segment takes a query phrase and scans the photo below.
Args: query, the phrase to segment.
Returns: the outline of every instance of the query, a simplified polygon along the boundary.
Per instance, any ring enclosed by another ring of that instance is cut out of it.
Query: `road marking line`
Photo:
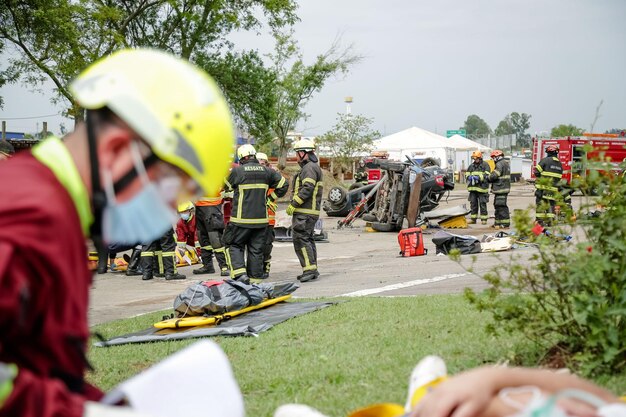
[[[361,290],[353,292],[340,295],[340,296],[345,297],[354,297],[365,296],[388,291],[416,286],[430,283],[442,281],[448,279],[460,277],[465,276],[470,274],[467,273],[462,273],[458,274],[448,274],[425,279],[422,279],[399,283],[376,288]]]

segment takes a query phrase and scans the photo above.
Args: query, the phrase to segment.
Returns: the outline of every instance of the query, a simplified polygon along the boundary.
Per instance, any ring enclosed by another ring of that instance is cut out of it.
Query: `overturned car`
[[[407,158],[406,162],[392,161],[384,159],[378,159],[373,162],[380,170],[381,179],[377,182],[347,191],[340,187],[332,187],[329,192],[323,208],[328,216],[343,217],[348,215],[365,196],[374,193],[363,208],[363,219],[372,223],[373,228],[380,231],[394,231],[402,229],[403,222],[407,214],[413,184],[419,178],[420,183],[419,211],[426,212],[436,209],[444,195],[454,188],[454,180],[453,173],[449,170],[443,169],[428,158],[420,164]]]

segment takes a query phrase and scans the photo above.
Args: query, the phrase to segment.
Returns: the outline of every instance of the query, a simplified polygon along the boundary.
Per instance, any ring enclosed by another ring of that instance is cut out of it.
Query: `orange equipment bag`
[[[398,234],[398,240],[400,247],[400,253],[403,257],[420,256],[427,254],[427,249],[424,248],[422,229],[418,227],[401,230]]]

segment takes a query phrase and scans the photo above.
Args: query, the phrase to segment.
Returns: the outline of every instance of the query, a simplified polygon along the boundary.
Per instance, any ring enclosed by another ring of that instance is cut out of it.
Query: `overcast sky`
[[[297,39],[308,63],[327,49],[339,34],[344,45],[351,44],[364,59],[344,78],[332,79],[306,106],[311,117],[297,126],[308,135],[321,134],[331,128],[338,112],[345,111],[344,96],[353,96],[352,112],[374,118],[376,130],[389,134],[414,126],[444,134],[446,130],[459,128],[470,113],[478,114],[494,129],[506,114],[515,111],[532,114],[530,133],[548,131],[557,124],[571,123],[588,130],[594,118],[596,106],[603,100],[595,131],[626,127],[626,0],[387,0],[310,0],[300,2],[299,15],[301,20],[295,27]],[[51,105],[46,95],[28,93],[23,86],[11,86],[0,89],[5,102],[0,118],[37,116],[57,113],[62,108]],[[267,52],[272,48],[266,35],[239,34],[233,38],[239,47]],[[10,130],[35,130],[37,120],[8,120]],[[57,131],[62,117],[46,117],[53,131]],[[67,127],[72,127],[72,121],[64,121]]]

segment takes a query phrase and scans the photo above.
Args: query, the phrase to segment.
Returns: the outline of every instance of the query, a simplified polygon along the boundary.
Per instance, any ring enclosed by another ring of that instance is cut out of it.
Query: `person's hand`
[[[474,417],[481,416],[497,393],[497,388],[495,380],[497,373],[500,369],[494,368],[478,368],[451,378],[438,385],[430,392],[426,394],[411,413],[410,417]]]
[[[294,206],[290,204],[287,208],[286,210],[286,214],[290,216],[294,214],[295,210],[295,208]]]
[[[276,212],[277,208],[277,203],[273,201],[268,199],[266,202],[266,205],[271,211]]]

